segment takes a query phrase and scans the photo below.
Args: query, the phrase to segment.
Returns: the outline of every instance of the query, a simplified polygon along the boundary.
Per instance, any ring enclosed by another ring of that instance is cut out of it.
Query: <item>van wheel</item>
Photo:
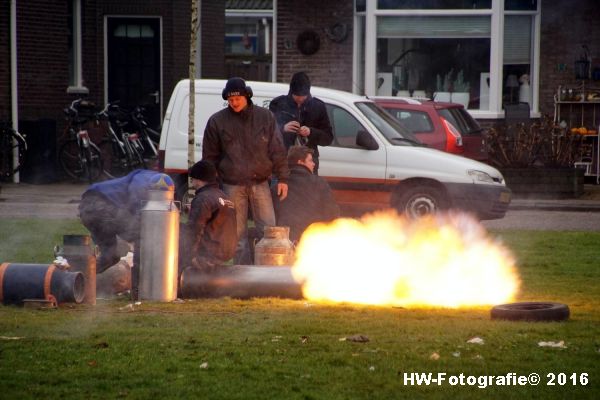
[[[392,204],[400,213],[404,213],[410,218],[415,219],[426,215],[433,214],[448,208],[448,203],[444,195],[441,190],[433,186],[424,185],[422,186],[412,186],[401,188],[397,191],[392,200]]]

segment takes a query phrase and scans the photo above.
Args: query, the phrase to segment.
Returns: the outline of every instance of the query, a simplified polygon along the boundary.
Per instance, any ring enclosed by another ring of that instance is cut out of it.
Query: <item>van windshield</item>
[[[370,122],[378,128],[378,129],[391,144],[396,145],[406,145],[423,146],[423,145],[412,132],[402,125],[391,115],[379,106],[374,103],[368,102],[359,102],[355,104],[359,110],[368,118]]]

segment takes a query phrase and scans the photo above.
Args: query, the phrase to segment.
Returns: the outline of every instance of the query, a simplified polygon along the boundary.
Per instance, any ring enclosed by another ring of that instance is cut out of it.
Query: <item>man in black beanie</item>
[[[277,97],[270,102],[269,109],[274,113],[279,128],[283,135],[284,143],[287,149],[294,145],[303,145],[312,149],[315,163],[314,173],[318,174],[319,158],[318,146],[329,146],[333,140],[333,133],[324,102],[310,95],[311,81],[305,72],[297,72],[292,76],[288,94]]]
[[[276,191],[282,200],[287,194],[287,181],[289,171],[286,160],[286,151],[273,114],[267,109],[253,104],[251,100],[252,92],[242,78],[229,78],[221,95],[228,103],[228,107],[215,113],[209,118],[204,132],[202,152],[202,159],[211,162],[217,169],[219,176],[223,183],[223,190],[234,203],[236,209],[238,246],[235,258],[235,264],[251,264],[247,235],[248,209],[250,206],[257,231],[261,237],[265,226],[274,226],[276,222],[268,179],[277,178]]]
[[[235,252],[237,242],[236,227],[236,216],[234,204],[224,192],[218,187],[216,169],[212,163],[203,160],[194,164],[189,171],[189,175],[192,179],[192,185],[196,190],[191,205],[188,221],[182,228],[182,241],[180,253],[180,274],[185,267],[191,267],[207,269],[220,265],[232,258]]]

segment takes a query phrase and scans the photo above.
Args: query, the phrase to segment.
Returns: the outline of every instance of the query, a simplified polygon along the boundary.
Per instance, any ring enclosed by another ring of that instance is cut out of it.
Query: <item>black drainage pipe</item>
[[[63,271],[54,265],[35,264],[1,263],[0,268],[0,302],[7,304],[22,304],[25,299],[37,299],[48,300],[54,303],[72,302],[81,303],[84,297],[84,275],[80,272]]]

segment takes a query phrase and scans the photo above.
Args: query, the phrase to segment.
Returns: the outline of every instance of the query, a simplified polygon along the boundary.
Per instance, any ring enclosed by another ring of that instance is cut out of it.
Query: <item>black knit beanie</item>
[[[243,96],[250,97],[251,95],[247,89],[246,83],[243,78],[237,77],[233,77],[228,80],[222,94],[223,99],[226,100],[231,96]]]
[[[207,182],[216,182],[216,170],[215,166],[211,163],[205,160],[201,160],[196,163],[189,169],[189,173],[190,177]]]
[[[290,93],[294,95],[301,96],[305,96],[310,94],[310,90],[311,86],[310,80],[306,73],[302,72],[296,72],[292,77],[290,83]]]

